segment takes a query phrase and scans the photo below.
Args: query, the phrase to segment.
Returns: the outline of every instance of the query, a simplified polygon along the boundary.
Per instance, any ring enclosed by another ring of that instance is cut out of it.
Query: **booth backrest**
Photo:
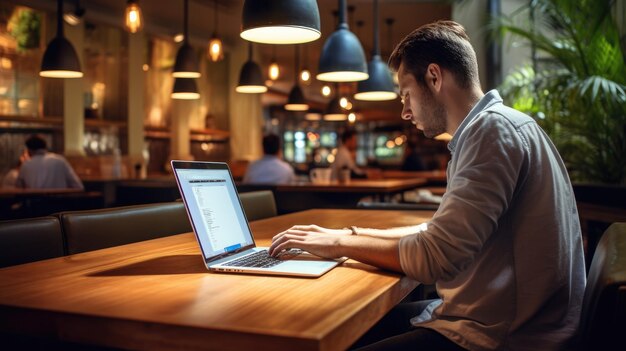
[[[63,237],[60,223],[57,217],[50,216],[15,220],[0,221],[0,267],[8,266],[36,261],[56,257],[63,256],[64,252]]]
[[[193,231],[189,221],[182,202],[170,202],[166,203],[118,207],[98,210],[63,212],[58,214],[65,235],[68,254],[72,254],[115,246],[172,235]]]

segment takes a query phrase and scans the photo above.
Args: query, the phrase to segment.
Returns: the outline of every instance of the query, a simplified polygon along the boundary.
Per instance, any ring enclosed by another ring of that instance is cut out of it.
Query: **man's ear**
[[[442,85],[442,73],[441,68],[438,64],[432,63],[428,65],[426,70],[425,79],[427,85],[431,91],[437,93],[441,91]]]

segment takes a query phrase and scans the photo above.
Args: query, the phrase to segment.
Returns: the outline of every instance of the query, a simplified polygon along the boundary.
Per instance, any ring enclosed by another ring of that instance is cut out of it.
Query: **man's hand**
[[[322,227],[315,225],[296,225],[283,232],[280,233],[273,237],[271,246],[268,253],[274,257],[284,250],[292,248],[302,249],[318,256],[328,258],[337,258],[342,256],[339,252],[339,239],[343,236],[349,235],[352,233],[350,229],[331,229]]]

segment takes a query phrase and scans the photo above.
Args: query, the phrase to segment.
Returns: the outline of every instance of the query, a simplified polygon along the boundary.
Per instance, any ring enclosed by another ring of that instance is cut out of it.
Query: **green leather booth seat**
[[[582,339],[580,345],[584,350],[599,350],[626,349],[626,344],[624,336],[626,332],[626,223],[614,223],[603,234],[596,248],[589,271],[584,298],[579,332]]]
[[[62,256],[64,255],[63,244],[63,237],[60,223],[57,217],[50,216],[45,217],[0,221],[0,267],[9,266]]]
[[[242,193],[239,196],[248,221],[252,221],[277,216],[277,210],[274,196],[272,191],[268,190],[261,190],[259,191],[254,191]]]
[[[182,202],[170,202],[144,205],[127,206],[96,210],[62,212],[57,214],[61,222],[66,241],[67,254],[73,254],[162,237],[193,231]]]

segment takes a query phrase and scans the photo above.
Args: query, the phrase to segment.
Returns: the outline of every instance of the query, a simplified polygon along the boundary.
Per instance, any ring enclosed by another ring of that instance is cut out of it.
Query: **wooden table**
[[[382,176],[386,179],[402,179],[421,178],[426,180],[429,185],[445,185],[447,181],[446,171],[444,170],[416,171],[386,170],[382,172]]]
[[[338,208],[345,209],[356,208],[357,203],[364,197],[372,197],[374,201],[387,201],[392,196],[424,185],[427,180],[419,178],[409,179],[391,179],[369,180],[354,179],[346,183],[333,182],[329,184],[314,184],[310,182],[298,182],[290,184],[271,185],[253,184],[237,184],[238,192],[266,189],[273,191],[279,213],[289,213],[306,210],[313,208]]]
[[[7,268],[0,270],[0,331],[109,347],[156,350],[345,350],[419,284],[415,280],[350,260],[317,279],[287,277],[210,273],[205,269],[193,234],[189,233]],[[341,227],[353,224],[371,227],[405,226],[428,220],[434,213],[422,211],[318,210],[311,210],[250,223],[258,244],[267,245],[274,234],[295,224],[312,223],[333,227]]]

